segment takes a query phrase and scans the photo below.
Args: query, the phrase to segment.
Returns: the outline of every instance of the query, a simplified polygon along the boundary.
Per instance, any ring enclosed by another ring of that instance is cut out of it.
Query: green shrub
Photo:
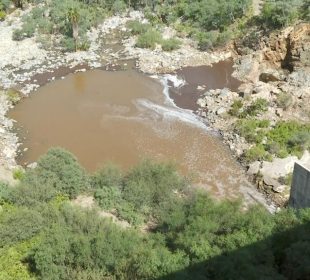
[[[251,162],[259,160],[259,161],[264,160],[268,160],[268,161],[272,160],[272,159],[269,153],[265,150],[264,146],[260,144],[261,145],[256,145],[245,152],[244,157],[247,162]]]
[[[280,28],[288,25],[292,23],[297,20],[300,15],[299,9],[301,8],[302,1],[297,0],[293,0],[289,2],[284,0],[277,0],[273,1],[266,1],[264,5],[262,10],[261,19],[265,25],[266,25],[270,28]]]
[[[228,30],[223,31],[225,32],[220,32],[218,35],[215,46],[218,47],[222,47],[226,45],[231,39],[232,41],[233,35],[232,31]]]
[[[310,145],[310,125],[306,124],[300,124],[294,121],[281,121],[276,124],[276,126],[267,133],[268,144],[275,142],[279,144],[279,152],[275,154],[280,157],[284,157],[290,154],[294,154],[300,156],[304,150],[309,149]]]
[[[1,216],[0,239],[0,249],[6,246],[9,246],[16,243],[30,239],[34,236],[43,228],[44,220],[38,212],[33,210],[22,208],[17,208],[4,212]]]
[[[130,30],[131,34],[135,35],[139,35],[144,33],[148,31],[151,27],[151,25],[149,24],[142,23],[137,20],[132,20],[134,21],[129,21],[127,24],[127,26]]]
[[[301,15],[304,20],[309,22],[310,20],[310,4],[309,0],[304,0],[304,2],[302,6],[301,7],[300,11]]]
[[[37,25],[38,31],[42,34],[51,34],[53,30],[53,24],[48,18],[44,17],[41,18],[37,20]]]
[[[122,198],[120,189],[116,187],[110,186],[106,186],[99,189],[95,192],[94,197],[100,207],[106,210],[110,210],[117,209],[121,202]]]
[[[14,170],[13,173],[13,178],[16,180],[22,180],[24,176],[24,170],[20,168],[18,168]]]
[[[306,150],[310,149],[310,131],[298,131],[298,132],[290,137],[287,142],[290,149],[303,152],[305,150]]]
[[[118,215],[121,219],[128,221],[131,225],[136,226],[140,225],[143,223],[148,221],[148,220],[145,216],[146,213],[150,214],[150,211],[144,211],[142,214],[142,211],[137,211],[136,207],[134,205],[123,200],[121,204],[119,205],[117,209]]]
[[[20,94],[17,90],[13,89],[9,89],[6,93],[9,101],[14,105],[15,105],[19,102],[21,98]]]
[[[158,164],[148,160],[143,162],[132,170],[126,177],[123,190],[123,196],[125,200],[133,204],[137,209],[141,209],[144,207],[151,207],[155,209],[163,202],[167,200],[169,201],[173,196],[173,191],[177,190],[181,192],[184,188],[186,183],[177,173],[173,165],[169,164]]]
[[[83,38],[80,40],[79,41],[78,46],[78,50],[83,51],[87,51],[90,47],[90,42],[87,40],[89,39]]]
[[[285,92],[283,92],[277,96],[277,98],[276,102],[279,107],[284,109],[285,110],[289,108],[292,104],[292,96],[289,94]]]
[[[24,39],[25,38],[24,33],[22,29],[17,29],[13,31],[12,38],[14,41],[20,41]]]
[[[136,46],[140,48],[146,48],[155,49],[156,45],[156,44],[160,44],[162,42],[162,38],[161,34],[157,31],[153,29],[151,29],[146,32],[138,36]]]
[[[108,165],[107,165],[102,169],[96,172],[91,178],[91,185],[93,189],[101,189],[105,187],[116,187],[121,188],[123,177],[122,179],[122,174],[120,169],[117,166],[110,164]]]
[[[235,100],[231,106],[231,109],[229,110],[229,114],[233,116],[238,117],[240,116],[240,112],[243,107],[243,103],[242,100],[238,100],[240,99],[236,100]]]
[[[52,40],[51,35],[39,34],[40,35],[36,36],[36,42],[40,44],[41,45],[40,47],[46,50],[49,50],[53,45],[53,44]]]
[[[6,12],[1,10],[0,11],[0,21],[3,21],[4,20],[6,16]]]
[[[162,40],[161,45],[163,50],[166,51],[172,51],[177,49],[180,48],[180,44],[181,44],[180,40],[173,38],[172,39]]]
[[[8,183],[0,182],[0,205],[4,204],[4,203],[9,201],[10,194],[12,189],[12,187],[11,187],[7,184]]]
[[[35,32],[35,27],[36,29],[35,23],[32,21],[28,21],[30,22],[26,22],[23,24],[21,29],[18,29],[14,30],[12,37],[12,39],[16,41],[20,41],[26,38],[29,38],[33,36]]]
[[[24,37],[25,38],[29,38],[33,36],[35,32],[36,27],[36,23],[32,21],[28,21],[30,22],[25,22],[22,26],[22,30]]]
[[[76,48],[74,39],[70,37],[63,37],[60,42],[60,46],[66,51],[70,52],[74,52]]]
[[[125,12],[125,11],[127,7],[126,3],[124,1],[120,0],[114,0],[112,6],[111,11],[115,14],[120,14],[124,12]]]
[[[241,114],[240,116],[243,117],[252,116],[256,116],[268,110],[268,102],[267,100],[262,98],[258,98],[258,99],[254,101],[248,106],[247,106]]]
[[[0,10],[7,11],[11,3],[11,1],[9,0],[0,0]]]
[[[266,129],[269,127],[270,123],[268,120],[261,120],[245,119],[241,119],[236,122],[235,128],[237,132],[249,142],[254,143],[261,143],[263,139],[266,134]]]
[[[46,155],[42,156],[38,161],[38,165],[35,169],[27,171],[24,178],[23,182],[30,185],[33,184],[42,184],[51,186],[60,193],[69,195],[70,199],[76,197],[80,192],[89,188],[89,180],[84,169],[80,166],[76,158],[69,152],[61,148],[53,148],[48,151]]]
[[[200,50],[207,50],[216,46],[216,42],[218,37],[218,32],[214,31],[209,31],[211,32],[200,32],[196,33],[195,38],[198,42],[198,46]]]
[[[37,180],[33,180],[29,184],[22,181],[22,182],[11,191],[9,197],[8,196],[9,201],[17,205],[25,206],[34,207],[43,203],[46,203],[52,200],[56,197],[58,193],[54,186],[48,183],[44,184]]]

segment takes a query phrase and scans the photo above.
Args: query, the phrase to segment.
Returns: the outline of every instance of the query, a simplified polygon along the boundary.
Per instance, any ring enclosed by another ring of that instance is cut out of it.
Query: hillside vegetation
[[[6,14],[11,10],[12,1],[16,7],[23,8],[29,4],[36,4],[35,8],[28,14],[23,17],[21,28],[14,30],[13,39],[19,40],[39,34],[39,39],[46,48],[50,46],[51,36],[56,36],[55,45],[70,51],[87,49],[89,45],[86,33],[91,27],[95,27],[109,15],[122,13],[129,9],[135,9],[143,11],[150,24],[144,28],[141,32],[137,46],[154,48],[154,43],[162,43],[164,49],[168,51],[178,48],[177,41],[162,42],[157,30],[166,25],[176,29],[179,37],[191,37],[198,41],[199,47],[204,50],[216,46],[222,46],[231,39],[244,36],[252,26],[268,29],[280,28],[300,19],[309,20],[310,16],[308,0],[294,0],[289,2],[281,0],[265,1],[260,17],[252,18],[252,0],[197,0],[193,1],[185,0],[180,1],[172,0],[135,1],[131,0],[123,1],[99,0],[95,1],[75,0],[62,1],[58,0],[48,1],[38,0],[30,1],[22,0],[18,1],[0,0],[0,20],[5,18]]]
[[[109,166],[90,176],[79,165],[75,157],[65,150],[54,148],[39,160],[37,168],[22,174],[20,185],[13,187],[1,184],[0,193],[0,279],[42,279],[47,280],[56,279],[222,279],[251,279],[307,279],[310,274],[310,236],[310,210],[284,210],[272,216],[262,207],[254,206],[245,211],[239,201],[229,201],[215,202],[207,194],[187,189],[188,180],[178,175],[173,166],[146,161],[123,175],[117,167]],[[73,205],[70,200],[82,193],[96,197],[97,209],[83,209]],[[132,226],[126,229],[98,215],[99,208],[111,211],[120,219],[126,219]],[[141,230],[141,225],[149,225],[147,232]]]

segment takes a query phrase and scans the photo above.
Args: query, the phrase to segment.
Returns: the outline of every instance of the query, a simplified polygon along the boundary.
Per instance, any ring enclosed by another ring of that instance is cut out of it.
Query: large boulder
[[[251,54],[242,57],[238,60],[234,66],[235,70],[232,75],[235,78],[241,81],[246,82],[252,82],[254,83],[258,81],[260,72],[259,71],[260,66],[259,59],[256,59],[258,58]]]
[[[288,174],[293,172],[295,162],[296,162],[304,166],[309,168],[310,166],[310,154],[307,150],[302,157],[303,158],[299,159],[295,156],[290,156],[286,158],[280,159],[282,158],[277,158],[275,159],[271,162],[263,161],[262,163],[262,167],[259,172],[263,175],[263,178],[268,177],[274,179],[278,179],[278,178],[287,176]]]

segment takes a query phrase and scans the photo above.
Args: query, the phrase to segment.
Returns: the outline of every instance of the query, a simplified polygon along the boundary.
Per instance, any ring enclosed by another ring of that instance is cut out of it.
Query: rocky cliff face
[[[253,52],[246,50],[242,44],[237,42],[234,46],[237,53],[241,55],[237,64],[242,65],[242,69],[237,67],[236,77],[244,81],[250,81],[255,82],[259,80],[273,81],[286,79],[283,75],[277,76],[273,76],[275,74],[275,70],[284,74],[289,74],[286,70],[290,72],[298,72],[302,70],[308,72],[310,69],[310,23],[302,23],[293,27],[289,27],[278,33],[273,33],[268,37],[263,37],[257,44],[257,49]],[[269,75],[272,71],[273,75]]]
[[[286,56],[285,61],[288,67],[294,71],[298,70],[298,69],[306,67],[310,67],[310,24],[301,24],[295,27],[289,34],[288,38],[286,39],[287,45],[287,52]]]

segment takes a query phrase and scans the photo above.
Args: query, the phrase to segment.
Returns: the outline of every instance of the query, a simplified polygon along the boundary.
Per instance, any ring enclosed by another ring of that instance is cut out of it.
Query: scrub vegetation
[[[282,0],[265,0],[261,15],[252,19],[252,0],[197,0],[193,1],[185,0],[180,1],[174,0],[151,0],[145,1],[135,0],[100,0],[94,1],[70,0],[66,1],[56,0],[50,1],[40,0],[18,1],[0,0],[0,20],[4,18],[12,5],[22,8],[28,3],[37,5],[29,14],[23,17],[23,24],[21,28],[14,31],[13,38],[18,41],[33,36],[37,33],[45,36],[44,40],[53,35],[60,35],[62,40],[56,40],[59,46],[68,51],[88,49],[89,45],[86,33],[91,27],[95,27],[107,16],[124,12],[130,9],[142,10],[150,24],[131,23],[130,30],[135,34],[139,35],[137,47],[155,48],[156,43],[161,44],[165,51],[170,51],[178,48],[179,42],[175,39],[163,41],[159,33],[162,26],[172,26],[177,30],[180,37],[191,37],[197,40],[199,48],[204,50],[213,47],[222,46],[231,39],[244,36],[253,25],[270,30],[280,28],[299,20],[310,20],[309,0],[294,0],[289,2]]]
[[[89,175],[81,168],[73,155],[61,148],[53,148],[39,160],[37,168],[26,171],[18,185],[13,187],[2,183],[0,189],[0,279],[45,279],[208,279],[232,279],[305,279],[309,278],[310,244],[310,214],[309,209],[296,211],[288,209],[274,215],[269,214],[263,207],[254,206],[245,211],[240,201],[226,201],[216,202],[205,193],[188,188],[189,181],[178,174],[172,165],[145,161],[126,173],[111,165],[93,174]],[[74,205],[69,201],[81,194],[94,196],[99,208],[113,212],[118,218],[127,220],[132,227],[124,228],[100,216],[97,209],[84,209]],[[141,225],[153,224],[146,232],[141,230]]]
[[[273,156],[284,158],[290,155],[302,156],[303,152],[310,148],[310,125],[301,123],[294,121],[279,121],[274,125],[271,126],[270,121],[266,119],[260,119],[259,115],[267,111],[268,105],[266,100],[261,98],[254,101],[246,107],[241,100],[237,100],[233,103],[229,112],[230,115],[238,118],[238,119],[235,125],[235,130],[240,136],[244,137],[246,141],[253,144],[253,147],[246,151],[243,158],[245,161],[250,162],[257,160],[272,160]],[[284,106],[289,100],[287,96],[283,95],[279,102]]]

